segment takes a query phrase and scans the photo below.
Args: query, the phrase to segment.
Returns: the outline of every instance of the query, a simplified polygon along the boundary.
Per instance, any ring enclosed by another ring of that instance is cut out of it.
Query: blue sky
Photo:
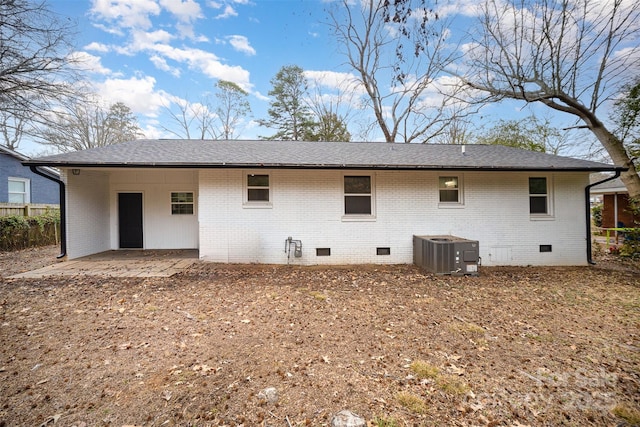
[[[326,22],[326,3],[314,0],[54,0],[49,3],[53,10],[77,23],[76,54],[82,57],[86,74],[105,103],[124,102],[135,112],[146,138],[175,137],[159,126],[168,126],[166,108],[179,98],[196,102],[215,91],[215,84],[220,80],[233,81],[248,91],[254,119],[266,118],[272,78],[282,66],[295,64],[307,71],[324,71],[339,72],[342,59],[338,56]],[[249,121],[243,125],[240,137],[253,138],[274,132]],[[39,147],[23,143],[23,151],[36,152]]]
[[[175,137],[161,128],[171,126],[165,109],[181,99],[196,102],[215,90],[215,84],[221,79],[235,82],[248,91],[254,119],[266,118],[269,101],[267,95],[271,87],[270,80],[282,66],[294,64],[303,68],[309,76],[324,82],[323,90],[329,91],[339,82],[349,80],[351,71],[343,65],[345,58],[340,55],[329,26],[327,10],[331,5],[331,0],[51,0],[49,4],[53,10],[77,23],[76,54],[83,58],[86,74],[105,103],[125,102],[137,116],[146,138]],[[522,118],[530,115],[530,110],[517,102],[486,107],[476,120],[483,124],[503,118]],[[449,0],[439,4],[455,7],[459,29],[468,21],[473,0]],[[240,136],[246,139],[272,134],[272,130],[261,128],[252,120],[243,124]],[[32,156],[42,151],[41,147],[23,141],[20,150]],[[372,134],[369,139],[380,140],[380,135]]]

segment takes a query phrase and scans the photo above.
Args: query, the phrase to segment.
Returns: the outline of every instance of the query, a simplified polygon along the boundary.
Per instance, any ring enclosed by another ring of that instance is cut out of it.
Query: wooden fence
[[[55,212],[59,211],[59,205],[41,204],[31,204],[9,203],[0,203],[0,217],[9,216],[21,216],[30,217],[42,215],[46,213]]]

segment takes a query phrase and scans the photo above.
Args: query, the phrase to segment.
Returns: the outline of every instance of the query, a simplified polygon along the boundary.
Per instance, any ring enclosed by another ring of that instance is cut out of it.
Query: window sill
[[[243,208],[250,209],[271,209],[273,206],[271,202],[246,202],[244,203],[243,204]]]
[[[375,215],[343,215],[341,219],[343,223],[344,222],[375,222],[377,219]]]
[[[533,221],[550,221],[555,220],[555,217],[553,215],[541,214],[530,214],[530,220]]]
[[[439,203],[438,205],[438,209],[461,209],[465,208],[465,205],[462,203]]]

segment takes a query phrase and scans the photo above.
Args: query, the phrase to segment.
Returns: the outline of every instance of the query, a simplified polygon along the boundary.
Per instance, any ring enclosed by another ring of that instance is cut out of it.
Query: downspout
[[[590,265],[596,265],[592,258],[592,252],[591,229],[591,217],[590,194],[590,189],[595,186],[615,179],[620,177],[622,170],[616,170],[614,176],[608,178],[601,181],[596,182],[585,187],[585,200],[586,226],[587,256],[587,260]]]
[[[66,240],[66,206],[65,185],[63,181],[41,171],[37,169],[37,166],[30,166],[30,170],[34,173],[45,178],[55,182],[59,184],[60,218],[60,231],[61,237],[60,241],[61,249],[60,248],[61,253],[56,257],[59,259],[63,258],[67,255]]]

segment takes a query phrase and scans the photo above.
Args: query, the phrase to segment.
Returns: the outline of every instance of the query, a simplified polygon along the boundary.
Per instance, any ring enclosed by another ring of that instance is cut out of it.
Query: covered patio
[[[170,277],[189,267],[198,260],[198,249],[188,249],[186,250],[112,250],[64,262],[60,262],[46,267],[9,276],[8,279],[19,279],[24,278],[33,279],[49,277],[93,276],[104,277]]]

